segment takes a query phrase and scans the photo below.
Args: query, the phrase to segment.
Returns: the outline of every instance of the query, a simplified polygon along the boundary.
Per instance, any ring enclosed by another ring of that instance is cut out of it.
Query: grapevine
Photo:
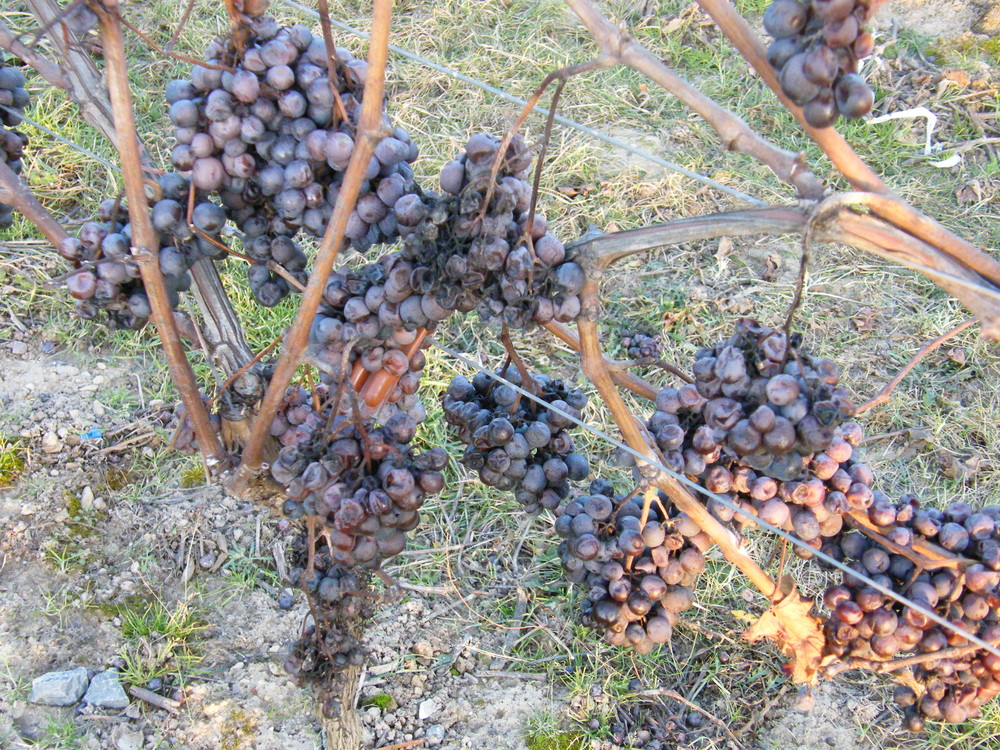
[[[855,667],[890,674],[901,683],[894,696],[909,730],[922,731],[926,721],[964,722],[1000,692],[1000,509],[953,502],[943,512],[923,506],[914,495],[891,499],[864,460],[857,402],[842,384],[839,364],[815,354],[793,327],[813,241],[840,240],[915,268],[971,309],[987,338],[1000,339],[1000,264],[894,196],[831,126],[869,113],[875,96],[858,71],[875,46],[866,26],[880,3],[876,0],[773,0],[762,20],[772,41],[766,50],[727,1],[700,2],[858,192],[832,194],[798,154],[775,146],[681,78],[585,0],[567,0],[601,49],[598,58],[548,75],[508,133],[474,132],[428,185],[413,175],[420,146],[394,124],[385,85],[391,2],[377,0],[367,61],[333,42],[324,2],[324,30],[280,25],[262,0],[226,1],[232,32],[208,45],[187,76],[169,82],[162,96],[174,132],[167,169],[153,167],[134,130],[122,36],[126,23],[116,3],[93,0],[58,23],[100,27],[125,186],[72,234],[33,199],[18,175],[27,138],[15,129],[28,98],[21,69],[0,62],[0,226],[18,209],[42,230],[69,267],[60,279],[81,317],[136,331],[154,323],[181,397],[171,446],[184,453],[203,453],[207,472],[237,498],[265,493],[295,531],[287,583],[300,591],[310,610],[284,665],[295,680],[312,685],[336,747],[348,747],[355,682],[365,658],[364,622],[399,588],[384,566],[404,551],[426,501],[446,488],[449,456],[445,447],[417,448],[428,411],[439,409],[462,453],[453,457],[480,482],[513,499],[527,515],[550,521],[552,547],[579,603],[579,620],[613,646],[669,658],[666,644],[698,598],[698,583],[711,550],[726,558],[768,598],[769,609],[746,634],[775,642],[794,681],[809,684]],[[616,64],[629,65],[678,97],[708,122],[727,147],[758,160],[795,191],[798,202],[570,242],[558,238],[546,219],[538,186],[559,97],[573,77]],[[731,321],[727,337],[701,346],[687,368],[665,364],[676,348],[654,331],[617,327],[622,363],[606,359],[598,334],[602,291],[615,263],[659,245],[713,236],[775,232],[802,234],[802,264],[795,299],[781,328],[748,317]],[[581,368],[615,421],[616,461],[631,485],[618,488],[578,446],[593,399],[572,383],[549,376],[519,356],[518,336],[550,332],[580,353]],[[440,399],[426,397],[427,352],[449,320],[490,332],[504,345],[505,363],[448,382]],[[236,316],[220,280],[230,261],[246,265],[242,283],[261,307],[273,308],[297,291],[295,323],[270,347],[256,354],[225,323]],[[797,556],[843,574],[816,600],[766,572],[745,550],[759,527],[790,541]],[[180,334],[227,348],[223,384],[199,390]],[[517,131],[551,84],[555,85],[547,127],[536,142]],[[204,322],[196,324],[183,310],[182,293],[195,297]],[[618,387],[648,398],[643,412],[624,402]]]

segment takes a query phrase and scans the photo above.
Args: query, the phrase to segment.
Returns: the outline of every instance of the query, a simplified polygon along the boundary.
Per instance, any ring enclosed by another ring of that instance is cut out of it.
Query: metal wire
[[[586,423],[561,409],[554,407],[535,395],[452,349],[431,339],[432,345],[498,382],[508,386],[527,398],[571,421],[585,430],[669,475],[692,490],[716,501],[748,519],[760,528],[772,532],[794,545],[805,549],[828,564],[864,582],[881,593],[921,613],[939,625],[954,633],[962,636],[1000,658],[1000,650],[975,635],[960,628],[914,601],[882,585],[823,552],[809,546],[796,537],[750,514],[730,501],[728,497],[714,493],[683,475],[669,469],[651,457],[642,454],[616,438]]]
[[[556,413],[594,435],[658,469],[694,491],[714,500],[746,518],[760,528],[771,532],[847,574],[862,581],[892,599],[919,612],[944,628],[967,639],[999,658],[1000,649],[944,619],[932,611],[843,564],[820,550],[814,549],[796,537],[748,513],[725,497],[712,492],[686,477],[671,470],[650,457],[642,454],[616,438],[551,405],[538,397],[456,351],[431,339],[433,346],[489,377],[512,388],[523,396]],[[710,185],[755,205],[767,204],[714,181],[611,138],[558,115],[554,118],[562,124],[592,135],[604,141]],[[525,102],[507,93],[394,46],[389,47],[395,52],[521,105]],[[68,146],[110,168],[120,172],[120,168],[82,146],[71,141],[7,106],[0,104],[0,109],[16,114],[22,119]],[[365,39],[369,35],[331,18],[333,24]],[[317,18],[319,14],[291,0],[280,0],[286,4]],[[547,110],[536,108],[536,112],[547,115]]]
[[[580,131],[614,147],[622,149],[661,167],[678,173],[716,189],[749,204],[763,207],[769,204],[748,194],[725,185],[673,162],[619,140],[566,117],[556,114],[553,120],[561,125]],[[517,105],[524,106],[526,101],[495,87],[404,49],[390,44],[389,49],[394,53],[481,89]],[[342,30],[366,40],[369,39],[369,34],[330,17],[331,24]],[[280,0],[286,5],[314,18],[319,19],[318,12],[293,0]],[[536,106],[532,112],[547,117],[549,113],[545,107]]]
[[[100,156],[80,145],[69,140],[20,112],[0,103],[0,109],[18,116],[20,118],[29,124],[51,136],[62,143],[95,160],[107,167],[120,172],[122,168],[109,162]]]

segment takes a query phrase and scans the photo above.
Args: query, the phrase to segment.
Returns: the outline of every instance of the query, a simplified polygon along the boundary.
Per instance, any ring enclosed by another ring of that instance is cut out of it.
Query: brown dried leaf
[[[942,450],[936,455],[941,473],[946,477],[964,482],[968,482],[976,478],[983,469],[991,465],[991,462],[980,456],[972,456],[963,460],[946,451]]]
[[[783,598],[772,603],[771,608],[760,617],[756,623],[745,631],[744,638],[749,641],[769,639],[775,642],[782,654],[790,659],[785,669],[794,682],[814,684],[818,681],[818,672],[835,658],[830,655],[824,655],[825,638],[823,632],[821,619],[809,613],[814,602],[801,596],[790,579],[786,575],[781,581],[781,589],[787,592]]]
[[[867,306],[861,308],[850,320],[858,332],[870,332],[876,328],[875,321],[878,316],[878,311],[873,307]]]
[[[953,362],[959,365],[964,365],[967,360],[967,353],[966,349],[959,347],[947,351],[948,358]]]

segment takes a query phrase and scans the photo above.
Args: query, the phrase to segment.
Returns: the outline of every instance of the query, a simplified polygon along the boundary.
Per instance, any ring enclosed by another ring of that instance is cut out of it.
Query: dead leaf
[[[850,320],[858,332],[869,332],[875,330],[875,321],[878,316],[878,311],[873,307],[867,306],[861,308]]]
[[[814,684],[818,681],[819,671],[836,659],[831,654],[824,655],[825,643],[822,620],[810,613],[813,603],[799,594],[789,576],[784,576],[780,585],[781,590],[786,592],[784,597],[772,604],[771,608],[760,617],[756,623],[744,632],[744,638],[751,642],[763,639],[773,640],[783,655],[789,658],[786,671],[794,682]]]
[[[728,236],[724,236],[720,239],[718,249],[715,255],[716,259],[720,259],[725,258],[731,255],[733,250],[734,244],[732,240]]]
[[[967,358],[967,353],[965,349],[960,347],[959,347],[948,350],[947,355],[949,359],[959,365],[965,365]]]
[[[982,187],[978,180],[973,180],[956,191],[956,199],[959,204],[976,203],[983,201]]]
[[[679,17],[673,17],[662,29],[665,33],[670,34],[676,31],[681,28],[684,24],[684,20]]]
[[[946,477],[964,482],[968,482],[976,478],[983,469],[990,465],[989,461],[980,456],[972,456],[963,460],[946,451],[942,450],[937,453],[937,459],[940,471]]]
[[[778,276],[778,270],[781,265],[781,256],[776,253],[773,253],[768,255],[765,261],[765,270],[762,275],[763,280],[770,282],[777,280]]]
[[[944,70],[942,73],[942,78],[955,83],[964,88],[969,86],[971,82],[971,77],[967,72],[950,68]]]

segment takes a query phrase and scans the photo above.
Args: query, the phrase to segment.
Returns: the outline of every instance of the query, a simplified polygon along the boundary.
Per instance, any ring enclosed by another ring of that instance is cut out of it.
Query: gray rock
[[[445,735],[445,729],[443,725],[437,724],[428,728],[425,735],[426,744],[429,746],[437,746],[443,742]]]
[[[27,344],[22,341],[13,341],[8,344],[12,354],[15,356],[19,356],[23,355],[27,352],[28,348]]]
[[[144,736],[142,732],[121,724],[112,732],[112,738],[115,750],[140,750],[144,745]]]
[[[88,704],[102,708],[115,709],[122,709],[127,708],[130,702],[119,680],[117,671],[112,669],[97,674],[92,680],[83,699]]]
[[[47,673],[33,680],[29,701],[36,704],[56,706],[67,706],[77,703],[86,691],[89,681],[89,674],[86,668],[80,667],[73,670]]]
[[[425,720],[431,716],[437,711],[439,707],[437,703],[434,699],[426,699],[419,704],[418,711],[418,719],[421,721]]]

